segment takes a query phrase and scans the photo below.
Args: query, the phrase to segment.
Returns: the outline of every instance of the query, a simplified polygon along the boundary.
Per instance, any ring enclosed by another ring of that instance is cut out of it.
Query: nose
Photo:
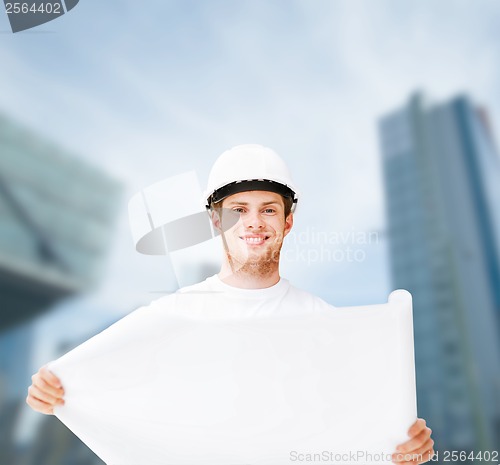
[[[242,215],[243,219],[243,224],[245,228],[254,230],[261,229],[265,227],[265,223],[263,220],[262,216],[259,211],[250,211]]]

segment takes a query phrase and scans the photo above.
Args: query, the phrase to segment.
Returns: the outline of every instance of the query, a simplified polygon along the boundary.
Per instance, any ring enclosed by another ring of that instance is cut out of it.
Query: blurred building
[[[2,308],[0,315],[0,331],[38,314],[61,298],[89,288],[99,280],[99,266],[110,241],[110,229],[112,225],[120,191],[119,185],[99,170],[11,120],[0,116],[0,291]]]
[[[382,118],[379,125],[385,182],[390,257],[393,288],[406,288],[413,294],[416,369],[419,416],[425,418],[432,429],[436,450],[500,450],[500,440],[500,162],[485,111],[475,107],[465,95],[441,104],[431,104],[417,94],[403,107]]]
[[[92,288],[99,281],[104,257],[112,237],[112,228],[121,195],[121,185],[100,170],[6,117],[0,114],[0,436],[0,463],[11,463],[10,454],[11,437],[30,382],[30,371],[32,331],[30,321],[62,299]]]

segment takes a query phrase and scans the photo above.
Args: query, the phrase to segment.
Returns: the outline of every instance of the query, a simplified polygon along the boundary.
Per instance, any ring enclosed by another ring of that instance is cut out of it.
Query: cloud
[[[162,178],[195,168],[203,185],[213,159],[226,148],[244,142],[259,142],[273,147],[287,159],[303,194],[295,223],[298,229],[310,225],[327,230],[377,230],[383,227],[383,194],[376,122],[381,115],[404,104],[410,92],[420,87],[441,100],[459,91],[469,92],[492,110],[497,135],[499,130],[498,33],[493,21],[500,8],[494,1],[466,2],[331,1],[155,2],[137,10],[137,2],[124,2],[119,10],[109,5],[84,2],[69,16],[52,25],[57,33],[3,41],[0,51],[4,71],[0,76],[2,109],[126,181],[130,194]],[[108,285],[126,282],[133,286],[141,267],[151,262],[124,252],[131,244],[123,215],[119,243]],[[379,260],[365,264],[371,274],[383,268],[383,254],[378,254]],[[156,283],[157,267],[142,276]],[[352,268],[341,262],[333,270]],[[118,271],[133,262],[128,273]]]

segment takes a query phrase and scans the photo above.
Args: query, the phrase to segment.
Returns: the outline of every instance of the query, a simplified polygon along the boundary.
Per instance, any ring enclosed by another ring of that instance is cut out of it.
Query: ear
[[[209,210],[208,212],[211,220],[214,227],[217,231],[222,232],[221,221],[220,215],[219,214],[217,210]]]
[[[284,237],[289,233],[292,228],[293,224],[293,214],[291,211],[285,220],[284,235]]]

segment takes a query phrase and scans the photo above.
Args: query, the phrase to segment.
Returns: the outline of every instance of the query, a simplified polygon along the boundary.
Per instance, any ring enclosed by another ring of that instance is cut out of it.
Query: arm
[[[32,376],[32,384],[28,389],[28,395],[25,402],[34,410],[46,414],[53,414],[53,410],[56,405],[64,405],[64,390],[58,377],[48,370],[47,366],[43,366],[37,373]]]

